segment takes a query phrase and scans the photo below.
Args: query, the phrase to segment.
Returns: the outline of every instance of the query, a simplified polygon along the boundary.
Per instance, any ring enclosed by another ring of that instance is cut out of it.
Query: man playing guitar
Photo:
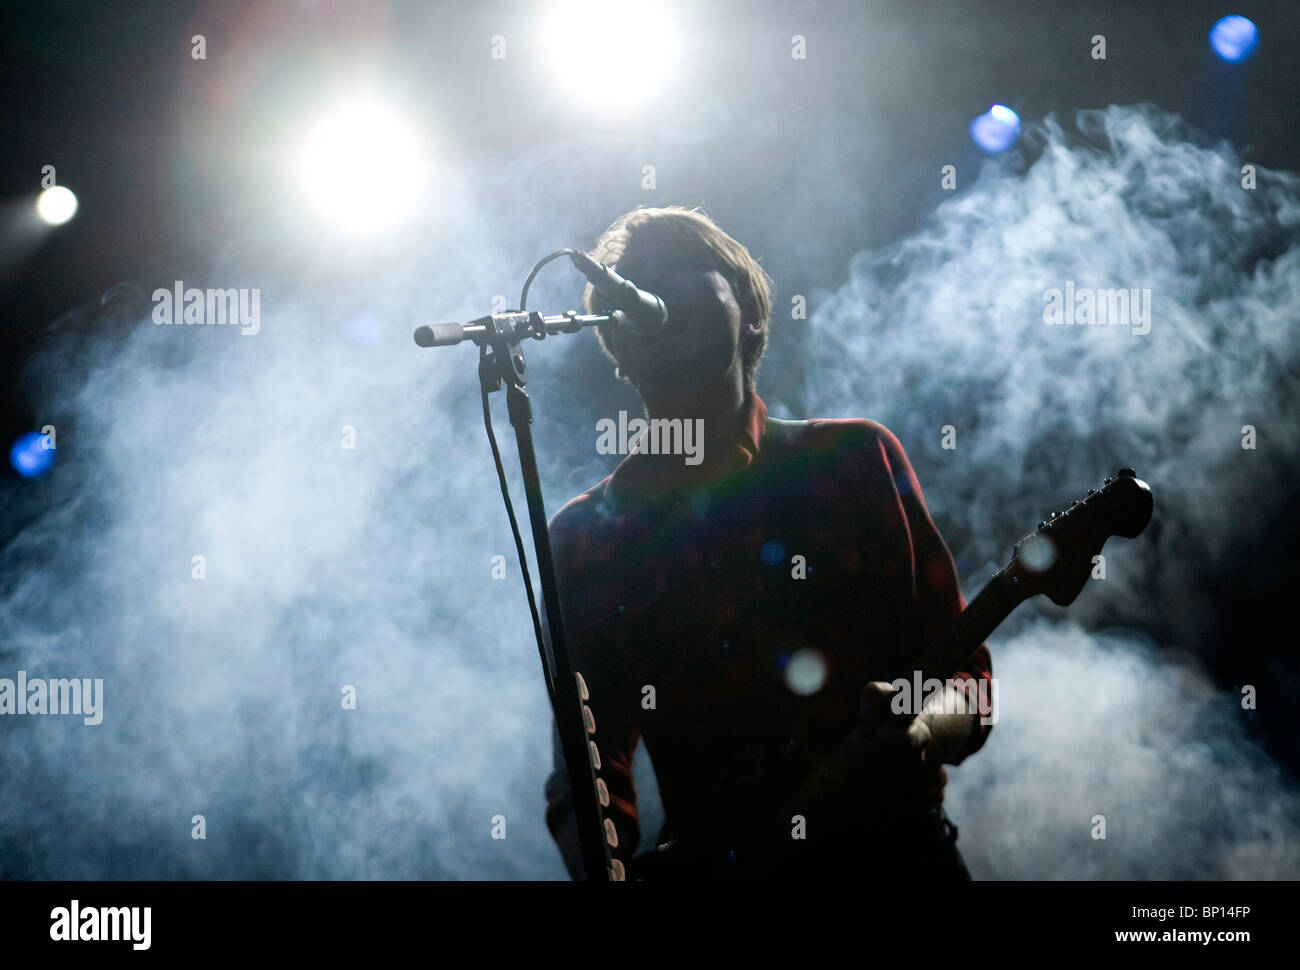
[[[639,393],[650,418],[703,423],[703,461],[640,441],[610,476],[560,509],[549,526],[572,663],[585,682],[607,818],[612,821],[611,854],[638,876],[829,878],[851,865],[903,879],[969,879],[944,809],[945,764],[959,764],[984,745],[995,717],[981,717],[975,692],[986,698],[992,675],[988,648],[978,642],[926,711],[887,719],[891,680],[945,631],[964,606],[952,556],[932,521],[908,458],[892,432],[869,419],[776,420],[755,392],[755,375],[768,340],[771,282],[749,253],[700,212],[673,207],[630,211],[601,236],[592,256],[665,300],[677,332],[651,339],[605,325],[600,344]],[[658,842],[674,844],[688,864],[661,864],[672,852],[635,859],[640,833],[631,759],[641,738],[654,765],[666,820]],[[557,739],[554,771],[546,781],[546,819],[572,876],[583,876],[568,780]],[[801,802],[796,793],[812,784],[823,798]],[[604,309],[590,286],[584,298],[591,313]]]

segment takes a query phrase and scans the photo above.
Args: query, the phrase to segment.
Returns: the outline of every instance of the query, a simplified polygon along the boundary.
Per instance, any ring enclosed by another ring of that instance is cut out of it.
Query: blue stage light
[[[11,448],[10,457],[11,464],[18,473],[25,478],[34,478],[45,474],[53,469],[55,449],[49,446],[49,440],[46,435],[36,432],[27,432],[18,437]]]
[[[993,104],[986,113],[975,118],[970,127],[972,139],[985,151],[995,154],[1006,151],[1016,142],[1020,133],[1020,120],[1015,111],[1001,104]]]
[[[1211,30],[1209,36],[1211,47],[1220,58],[1231,63],[1237,63],[1245,60],[1253,54],[1259,44],[1259,32],[1255,24],[1247,18],[1236,15],[1228,15],[1217,21]]]

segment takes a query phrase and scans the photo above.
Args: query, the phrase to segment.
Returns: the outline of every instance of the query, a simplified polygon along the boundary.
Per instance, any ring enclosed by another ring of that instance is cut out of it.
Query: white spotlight
[[[608,114],[620,113],[644,103],[664,88],[676,67],[678,49],[684,44],[663,3],[622,0],[558,0],[542,32],[550,71],[572,96],[589,108]]]
[[[294,175],[304,196],[319,217],[333,229],[353,235],[369,237],[398,228],[415,211],[425,192],[425,151],[420,139],[410,125],[388,106],[371,100],[358,100],[346,104],[320,119],[310,130],[296,158]]]
[[[53,226],[64,224],[70,220],[77,211],[78,201],[74,193],[66,187],[57,185],[46,189],[39,194],[36,201],[36,209],[39,217],[47,224]]]

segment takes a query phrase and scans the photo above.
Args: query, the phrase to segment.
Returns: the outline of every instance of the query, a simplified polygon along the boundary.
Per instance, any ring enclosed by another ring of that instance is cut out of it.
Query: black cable
[[[487,385],[480,380],[482,406],[486,432],[491,448],[503,498],[515,542],[542,665],[548,692],[555,704],[554,685],[550,661],[545,649],[545,643],[523,542],[511,499],[498,445],[493,431]],[[488,351],[486,346],[480,345],[480,370],[484,367]]]
[[[554,252],[545,257],[534,266],[526,278],[522,289],[519,307],[520,312],[526,311],[527,296],[532,282],[541,268],[550,262],[562,256],[575,254],[578,252],[570,248],[566,248]]]

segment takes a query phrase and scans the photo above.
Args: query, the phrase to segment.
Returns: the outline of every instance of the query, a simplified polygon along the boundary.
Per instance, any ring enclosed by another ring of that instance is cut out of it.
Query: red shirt
[[[920,486],[899,442],[887,428],[867,419],[770,420],[761,398],[749,395],[728,473],[692,502],[692,470],[680,456],[631,453],[607,478],[560,509],[549,523],[560,596],[573,663],[588,685],[601,766],[619,842],[612,854],[625,861],[635,854],[640,835],[631,757],[642,738],[655,769],[666,820],[660,843],[689,828],[729,756],[747,744],[796,752],[803,773],[839,743],[856,723],[863,684],[898,676],[964,606],[952,556],[927,512]],[[545,784],[547,824],[573,869],[572,804],[556,735],[555,769]],[[991,679],[991,658],[983,644],[955,679]],[[940,802],[947,774],[940,768],[928,802]],[[992,726],[982,725],[970,751],[981,748]]]

